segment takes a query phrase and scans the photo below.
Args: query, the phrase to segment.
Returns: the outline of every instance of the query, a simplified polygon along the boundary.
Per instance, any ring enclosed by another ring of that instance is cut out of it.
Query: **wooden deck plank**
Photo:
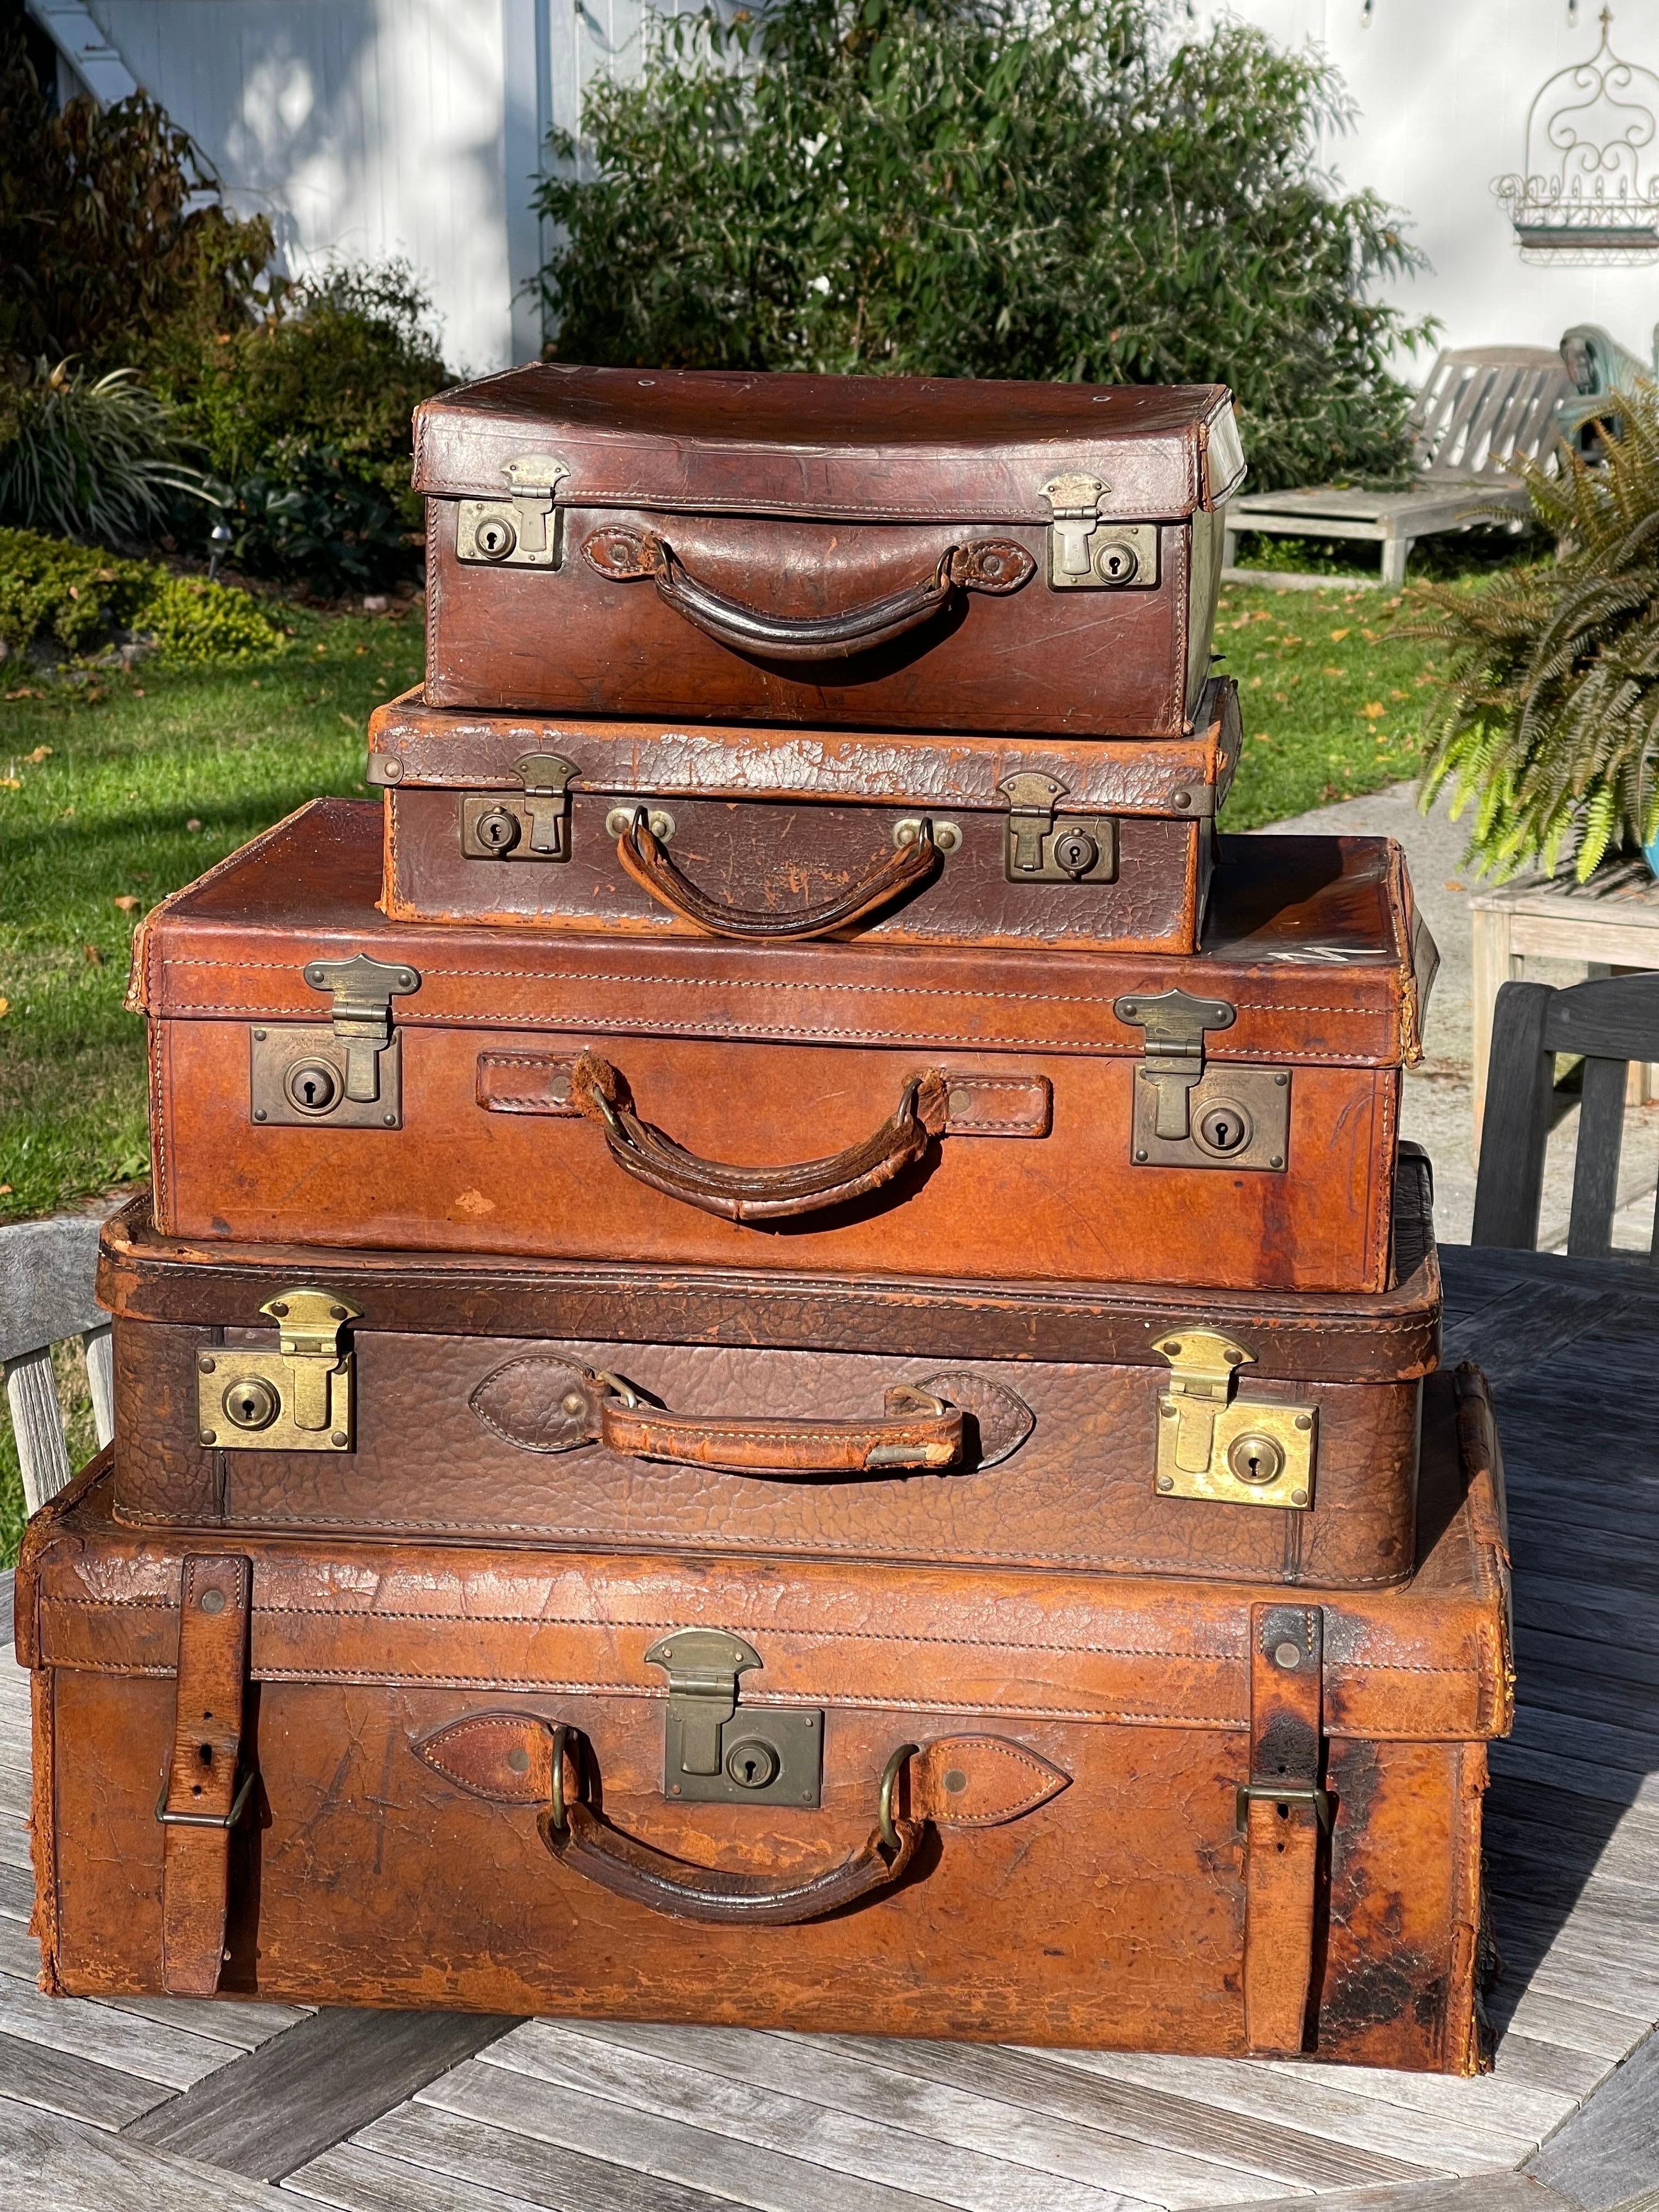
[[[245,2051],[253,2050],[308,2016],[306,2009],[234,1998],[216,1997],[208,2001],[158,1996],[100,1998],[100,2004],[167,2026],[174,2026],[193,2033],[210,2033],[216,2039]]]
[[[1000,2102],[1022,2101],[1032,2111],[1050,2112],[1163,2149],[1190,2153],[1195,2159],[1225,2160],[1244,2176],[1255,2175],[1313,2190],[1331,2190],[1371,2182],[1420,2178],[1426,2169],[1398,2158],[1332,2143],[1325,2137],[1258,2123],[1181,2095],[1150,2091],[1066,2066],[1048,2053],[997,2046],[848,2038],[848,2045],[882,2063],[994,2096]]]
[[[902,2042],[761,2034],[734,2029],[584,2022],[573,2026],[575,2035],[613,2045],[618,2052],[721,2077],[754,2090],[775,2092],[957,2152],[972,2153],[1028,2168],[1044,2177],[1104,2187],[1163,2203],[1231,2201],[1254,2192],[1255,2183],[1217,2156],[1203,2159],[1102,2129],[1049,2107],[1039,2112],[991,2087],[997,2075],[981,2068],[974,2091],[965,2091],[939,2071],[904,2066]],[[613,2078],[625,2081],[631,2069],[624,2063]]]
[[[315,2013],[196,2083],[190,2092],[137,2119],[125,2132],[132,2140],[191,2157],[253,2180],[279,2180],[502,2033],[512,2022],[480,2014],[371,2011],[331,2008]]]
[[[1659,2033],[1650,2036],[1614,2072],[1579,2112],[1571,2117],[1527,2164],[1526,2172],[1589,2212],[1607,2212],[1659,2185]]]
[[[586,2154],[601,2142],[610,2161],[668,2182],[704,2190],[716,2197],[740,2186],[743,2202],[758,2212],[945,2212],[945,2200],[826,2168],[811,2154],[787,2155],[749,2144],[738,2159],[730,2136],[566,2088],[493,2063],[471,2060],[419,2094],[416,2100],[532,2138]],[[1132,2200],[1119,2200],[1127,2212]]]
[[[1512,1974],[1503,1978],[1488,1997],[1488,2009],[1499,2032],[1512,2030],[1565,2050],[1583,2053],[1601,2061],[1609,2069],[1627,2053],[1645,2031],[1646,2023],[1632,2013],[1620,2012],[1610,2001],[1618,1992],[1602,1990],[1603,2002],[1582,2002],[1524,1982]]]
[[[81,2126],[56,2114],[13,2100],[0,2100],[0,2173],[6,2177],[5,2212],[273,2212],[270,2191],[210,2167],[131,2145],[125,2138]]]
[[[1575,2212],[1578,2210],[1541,2185],[1519,2173],[1504,2172],[1401,2186],[1371,2188],[1335,2193],[1320,2199],[1321,2212]],[[1248,2212],[1307,2212],[1306,2198],[1267,2200],[1248,2208]]]
[[[566,2206],[503,2195],[478,2183],[407,2164],[387,2153],[346,2144],[325,2154],[278,2185],[291,2197],[337,2209],[337,2212],[566,2212]],[[729,2209],[706,2199],[709,2212],[729,2212]],[[644,2212],[636,2192],[635,2212]]]
[[[110,2132],[116,2131],[173,2094],[165,2087],[78,2056],[0,2033],[0,2099],[35,2106]]]
[[[478,2192],[488,2191],[479,2212],[515,2212],[522,2205],[558,2212],[579,2206],[581,2212],[730,2212],[741,2200],[741,2176],[731,2171],[720,2196],[501,2129],[422,2102],[404,2106],[291,2178],[283,2187],[317,2192],[317,2183],[337,2189],[344,2179],[366,2192],[349,2198],[325,2196],[324,2201],[342,2203],[348,2212],[423,2212],[423,2199],[374,2194],[357,2162],[367,2161],[371,2171],[385,2160],[392,2160],[399,2176],[421,2174],[423,2188],[460,2192],[433,2198],[433,2212],[471,2212]]]
[[[845,2101],[826,2104],[812,2094],[809,2063],[775,2045],[799,2077],[793,2090],[710,2071],[706,2066],[658,2055],[637,2040],[623,2048],[600,2035],[538,2021],[523,2027],[489,2053],[486,2063],[666,2120],[681,2120],[746,2148],[731,2153],[738,2172],[749,2147],[801,2159],[839,2174],[936,2197],[968,2212],[1051,2212],[1055,2179],[1066,2180],[1068,2212],[1110,2212],[1134,2194],[1112,2183],[1104,2155],[1079,2152],[1079,2130],[1056,2136],[1053,2168],[1036,2168],[915,2127],[927,2087],[871,2069],[861,2111]],[[870,2100],[886,2092],[887,2111],[872,2118]],[[854,2094],[843,2067],[841,2085],[843,2100]]]
[[[77,1998],[46,1996],[31,1982],[0,1973],[0,2031],[45,2047],[84,2057],[180,2092],[238,2056],[233,2046],[137,2018],[109,2007]]]

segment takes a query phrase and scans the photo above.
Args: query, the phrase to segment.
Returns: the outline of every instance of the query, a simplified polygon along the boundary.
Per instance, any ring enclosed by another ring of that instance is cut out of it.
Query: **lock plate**
[[[567,465],[555,456],[521,456],[505,464],[502,471],[512,489],[507,495],[499,498],[460,500],[458,504],[456,554],[459,562],[502,567],[522,566],[557,570],[563,563],[563,514],[556,502],[559,486],[570,473]]]
[[[348,1051],[330,1024],[305,1024],[253,1028],[250,1033],[251,1113],[254,1122],[262,1126],[395,1128],[401,1126],[401,1041],[394,1032],[376,1056],[378,1097],[366,1102],[348,1097]]]
[[[665,1729],[664,1796],[682,1802],[817,1807],[821,1798],[823,1717],[822,1711],[739,1705],[738,1676],[763,1664],[759,1654],[743,1638],[714,1629],[685,1629],[658,1640],[646,1653],[647,1663],[665,1669],[670,1685]]]
[[[1210,1064],[1188,1094],[1188,1131],[1185,1136],[1162,1136],[1158,1130],[1160,1099],[1156,1082],[1143,1066],[1136,1070],[1132,1120],[1132,1164],[1284,1173],[1287,1164],[1291,1074],[1287,1069]]]
[[[475,794],[464,796],[461,802],[461,847],[464,858],[522,861],[564,861],[571,853],[569,784],[578,772],[574,763],[557,756],[527,755],[516,763],[524,794]]]
[[[1159,530],[1158,525],[1100,520],[1097,502],[1107,488],[1100,480],[1079,474],[1057,477],[1042,488],[1052,507],[1048,537],[1048,580],[1051,590],[1155,588],[1158,581]]]
[[[197,1355],[198,1437],[205,1448],[270,1451],[349,1451],[355,1437],[355,1353],[340,1346],[343,1329],[360,1310],[333,1292],[307,1287],[283,1290],[260,1309],[279,1326],[276,1350],[224,1346],[204,1350]]]
[[[1237,1373],[1254,1355],[1220,1333],[1200,1328],[1170,1333],[1152,1346],[1172,1369],[1169,1386],[1158,1395],[1155,1488],[1160,1496],[1304,1511],[1313,1504],[1318,1412],[1313,1405],[1259,1401],[1231,1395]]]
[[[1115,880],[1117,872],[1117,823],[1114,817],[1067,813],[1059,809],[1067,787],[1055,778],[1038,771],[1023,771],[1004,780],[997,787],[1009,805],[1005,836],[1005,878],[1011,883],[1095,883]]]

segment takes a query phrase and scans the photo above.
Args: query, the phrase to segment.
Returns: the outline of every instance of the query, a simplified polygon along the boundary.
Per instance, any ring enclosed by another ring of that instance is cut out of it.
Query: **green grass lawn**
[[[423,636],[416,617],[325,617],[294,611],[288,651],[255,667],[199,671],[80,672],[41,678],[0,665],[0,1220],[46,1214],[147,1174],[143,1024],[123,1007],[131,933],[145,910],[311,795],[362,793],[366,718],[373,706],[419,679]],[[1221,666],[1241,680],[1247,738],[1225,823],[1249,829],[1413,774],[1419,704],[1434,648],[1399,635],[1415,595],[1234,587],[1223,592],[1216,641]],[[0,1554],[14,1556],[21,1504],[10,1431],[0,1415]]]

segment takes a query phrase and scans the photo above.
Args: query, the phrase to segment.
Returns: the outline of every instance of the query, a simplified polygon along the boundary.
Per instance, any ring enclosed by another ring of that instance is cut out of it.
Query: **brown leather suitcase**
[[[1190,733],[1179,740],[1109,742],[790,731],[470,715],[428,708],[417,690],[376,711],[369,726],[369,781],[386,788],[385,912],[400,921],[532,922],[549,928],[792,942],[851,933],[902,941],[1192,952],[1213,866],[1213,817],[1231,780],[1241,738],[1236,685],[1216,678],[1206,688]]]
[[[1416,1056],[1433,948],[1415,919],[1400,849],[1386,840],[1255,837],[1224,840],[1204,948],[1196,957],[854,944],[762,945],[389,922],[378,910],[382,834],[378,806],[335,799],[311,804],[150,913],[134,951],[137,1000],[150,1013],[155,1218],[162,1234],[339,1247],[401,1248],[893,1278],[921,1273],[987,1281],[1152,1281],[1201,1287],[1380,1291],[1387,1284],[1401,1065]]]
[[[1497,1454],[1483,1385],[1468,1368],[1432,1379],[1425,1424],[1425,1557],[1404,1589],[1286,1597],[1259,1585],[724,1558],[690,1549],[646,1557],[239,1532],[153,1532],[116,1525],[103,1462],[31,1522],[17,1585],[16,1644],[34,1679],[36,1917],[46,1989],[79,1996],[248,1995],[298,2002],[434,2007],[1239,2055],[1252,2051],[1465,2074],[1483,2066],[1480,1819],[1487,1740],[1510,1724],[1511,1687]]]
[[[918,1281],[890,1289],[749,1276],[389,1255],[163,1240],[137,1200],[105,1230],[98,1294],[112,1314],[117,1432],[113,1511],[122,1521],[661,1550],[697,1545],[710,1553],[1235,1577],[1337,1589],[1401,1581],[1413,1560],[1420,1379],[1437,1360],[1440,1296],[1426,1160],[1413,1150],[1396,1188],[1395,1291],[1351,1297],[1235,1292],[1202,1299],[1128,1285],[1096,1293],[1054,1286],[1000,1292]]]
[[[552,363],[522,368],[437,395],[416,410],[414,484],[428,499],[428,700],[437,707],[889,728],[1179,738],[1207,675],[1225,502],[1245,475],[1230,394],[1222,386],[1093,387],[1076,384],[599,369]]]

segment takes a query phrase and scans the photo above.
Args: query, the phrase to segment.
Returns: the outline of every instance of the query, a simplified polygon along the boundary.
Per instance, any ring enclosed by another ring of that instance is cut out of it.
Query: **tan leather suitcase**
[[[462,1260],[168,1241],[155,1235],[139,1200],[106,1227],[98,1290],[114,1318],[116,1517],[131,1522],[660,1549],[1145,1573],[1358,1588],[1401,1580],[1413,1564],[1420,1382],[1437,1359],[1440,1298],[1426,1160],[1413,1152],[1396,1183],[1395,1290],[1378,1294],[1176,1294],[1127,1285],[1093,1293],[1054,1285],[995,1293],[921,1280],[884,1289],[810,1280],[785,1290],[774,1277]]]
[[[163,1235],[896,1278],[925,1273],[991,1282],[1158,1282],[1200,1288],[1377,1291],[1387,1286],[1401,1067],[1416,1055],[1433,950],[1414,915],[1400,850],[1384,839],[1225,839],[1203,950],[1194,957],[850,943],[787,945],[390,922],[379,910],[382,833],[378,806],[332,799],[310,805],[149,914],[134,951],[137,1000],[150,1013],[155,1218]]]
[[[386,788],[385,912],[397,920],[533,922],[550,929],[789,942],[849,934],[895,941],[1192,952],[1213,866],[1214,816],[1231,781],[1241,739],[1236,685],[1218,678],[1206,686],[1189,734],[1178,740],[1111,742],[809,732],[471,715],[428,708],[418,690],[378,710],[370,720],[368,780]]]
[[[1248,2051],[1465,2074],[1482,2066],[1480,1819],[1486,1740],[1509,1726],[1511,1693],[1496,1448],[1478,1375],[1431,1382],[1425,1429],[1425,1556],[1412,1583],[1387,1592],[1286,1595],[1260,1585],[720,1557],[692,1548],[647,1556],[118,1526],[102,1462],[31,1522],[16,1589],[16,1644],[34,1679],[36,1915],[46,1989],[85,1996],[246,1995],[298,2002],[418,2006],[1238,2055]]]
[[[1245,475],[1230,394],[1222,386],[1095,387],[1073,384],[588,368],[549,362],[441,392],[416,410],[414,484],[427,498],[427,697],[434,707],[886,728],[1179,738],[1206,678],[1226,501]]]

